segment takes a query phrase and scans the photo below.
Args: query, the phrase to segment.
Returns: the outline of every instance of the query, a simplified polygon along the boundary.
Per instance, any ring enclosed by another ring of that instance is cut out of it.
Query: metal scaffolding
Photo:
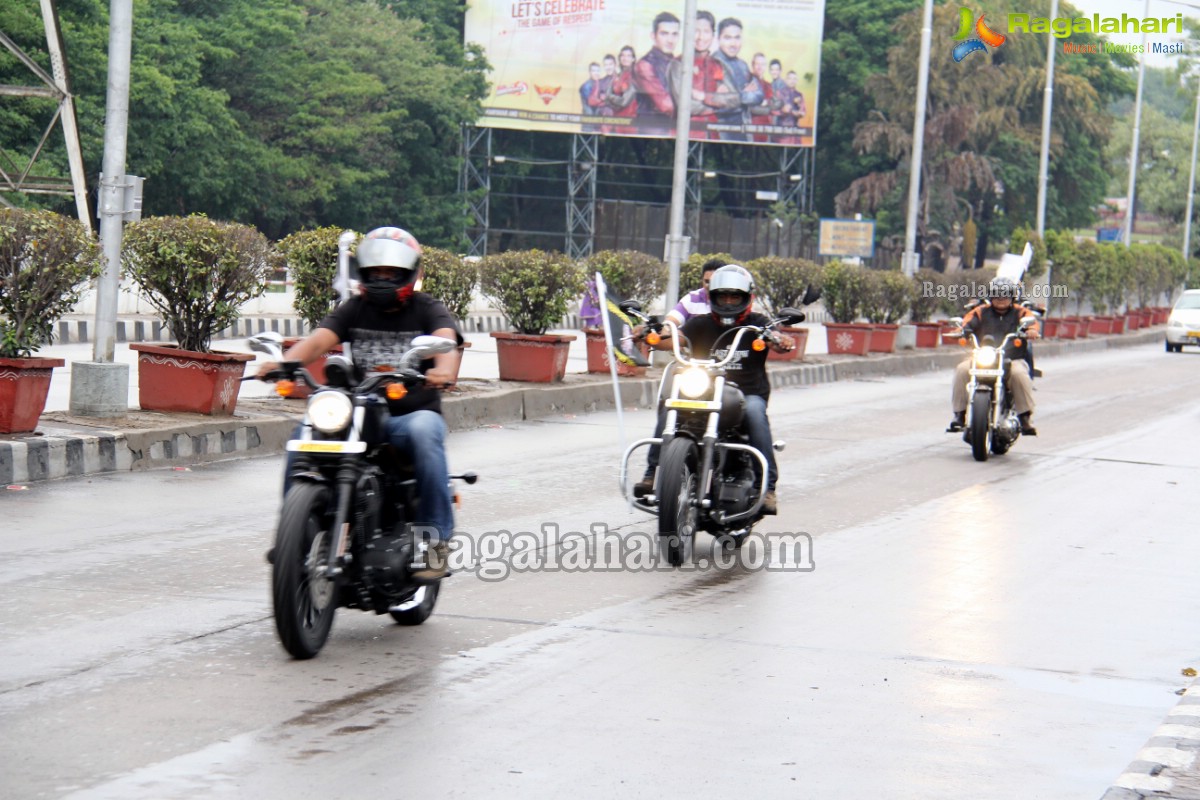
[[[690,213],[685,213],[685,221],[684,236],[692,243],[698,242],[702,207],[704,151],[704,143],[689,141],[688,158],[688,170],[685,188],[685,208],[690,207]]]
[[[73,100],[70,90],[64,48],[55,0],[40,0],[40,4],[52,74],[48,73],[6,35],[0,31],[0,43],[14,55],[44,85],[32,86],[0,85],[0,96],[27,97],[44,97],[58,101],[58,107],[23,168],[14,163],[7,155],[0,156],[0,192],[74,196],[78,216],[88,233],[92,231],[91,213],[89,209],[85,174]],[[61,120],[68,158],[71,179],[33,174],[34,167],[56,125]],[[12,207],[1,195],[0,204]]]
[[[567,209],[566,254],[573,258],[582,258],[592,254],[595,230],[595,209],[599,136],[595,134],[572,134],[571,157],[568,167],[568,180],[569,194]]]
[[[459,194],[466,203],[467,220],[465,227],[465,235],[468,243],[467,255],[481,257],[486,254],[489,233],[492,149],[492,129],[463,125],[462,130],[462,141],[461,161],[458,185]]]

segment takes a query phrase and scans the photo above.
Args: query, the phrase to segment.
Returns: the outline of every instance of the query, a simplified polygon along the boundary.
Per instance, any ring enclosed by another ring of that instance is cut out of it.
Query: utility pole
[[[1127,248],[1132,242],[1132,233],[1135,203],[1136,179],[1138,164],[1140,137],[1140,126],[1145,68],[1147,34],[1143,29],[1141,42],[1142,50],[1139,57],[1139,67],[1135,108],[1135,113],[1129,167],[1130,171],[1129,176],[1126,207],[1123,231],[1123,242]],[[1143,18],[1148,17],[1150,0],[1145,0]]]
[[[927,101],[932,28],[933,0],[925,0],[921,34],[916,105],[913,134],[905,241],[905,250],[902,256],[902,271],[911,278],[920,266],[920,255],[916,250],[916,235],[923,156],[923,142]]]
[[[683,50],[682,57],[682,83],[676,105],[676,128],[669,232],[667,243],[668,280],[667,295],[668,311],[679,298],[679,277],[680,265],[685,257],[688,241],[683,235],[683,225],[686,202],[686,188],[690,127],[692,75],[694,66],[695,47],[694,35],[697,0],[686,0],[682,25]]]
[[[132,0],[111,0],[108,81],[106,108],[105,141],[99,208],[101,217],[100,242],[104,258],[104,267],[97,284],[95,333],[92,362],[73,362],[71,377],[70,408],[72,413],[90,416],[124,416],[128,409],[128,364],[114,363],[116,324],[123,227],[127,211],[129,180],[125,173],[132,37]]]

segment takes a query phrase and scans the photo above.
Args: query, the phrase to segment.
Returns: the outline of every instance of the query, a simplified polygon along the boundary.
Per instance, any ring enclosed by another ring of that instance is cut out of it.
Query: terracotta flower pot
[[[896,342],[899,326],[895,324],[873,324],[869,352],[894,353],[896,349]]]
[[[832,355],[843,354],[866,356],[870,349],[873,332],[873,326],[869,324],[851,323],[824,323],[827,335],[827,345],[828,353]]]
[[[1073,340],[1077,337],[1078,325],[1076,321],[1065,318],[1061,318],[1054,321],[1057,323],[1057,337],[1066,340]]]
[[[1057,338],[1060,322],[1058,319],[1051,319],[1049,318],[1042,321],[1041,326],[1041,334],[1043,338]]]
[[[587,368],[588,373],[610,374],[609,355],[603,328],[584,328],[586,340]],[[646,367],[626,364],[618,360],[617,365],[617,375],[623,377],[644,376],[646,372]],[[639,343],[639,348],[648,361],[648,350],[643,343]]]
[[[1114,315],[1110,317],[1110,334],[1123,334],[1126,330],[1126,316],[1122,315]]]
[[[216,416],[231,416],[235,409],[245,364],[256,357],[252,354],[219,352],[201,353],[158,344],[132,343],[128,346],[138,354],[139,405],[144,410],[195,413]]]
[[[1089,321],[1087,330],[1089,336],[1098,335],[1106,335],[1112,332],[1112,321],[1110,317],[1106,316],[1092,316]]]
[[[940,346],[941,342],[941,330],[942,326],[938,323],[928,322],[918,322],[913,324],[917,327],[916,340],[916,348],[936,348]]]
[[[319,384],[324,384],[326,380],[325,371],[325,364],[328,356],[343,353],[342,345],[335,345],[332,349],[309,364],[306,368],[315,381]],[[313,391],[301,381],[297,380],[291,394],[288,395],[288,399],[304,399],[310,396]],[[293,337],[284,339],[283,344],[284,353],[302,339]]]
[[[791,351],[784,353],[780,353],[773,350],[768,350],[768,361],[786,361],[803,360],[809,331],[807,327],[782,326],[776,330],[782,335],[790,336],[795,343],[795,348]]]
[[[496,340],[499,365],[499,380],[549,383],[564,380],[570,344],[576,337],[572,335],[532,335],[503,332],[493,332],[489,335]]]
[[[34,357],[30,358],[0,358],[0,433],[23,433],[35,430],[46,403],[53,368],[64,366],[64,359]]]

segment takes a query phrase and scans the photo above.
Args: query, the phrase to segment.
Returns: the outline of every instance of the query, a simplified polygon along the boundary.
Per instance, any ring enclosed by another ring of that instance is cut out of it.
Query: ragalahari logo
[[[955,61],[960,62],[968,55],[973,52],[982,51],[986,52],[987,47],[998,48],[1005,42],[1007,37],[990,29],[985,23],[985,15],[980,15],[976,21],[973,12],[965,7],[960,7],[960,27],[954,39],[960,42],[953,49],[952,54]],[[974,29],[975,37],[968,38]]]

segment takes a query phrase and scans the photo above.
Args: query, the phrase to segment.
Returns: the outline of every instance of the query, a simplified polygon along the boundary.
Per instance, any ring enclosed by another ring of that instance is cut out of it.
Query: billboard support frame
[[[486,255],[490,223],[490,205],[492,146],[492,128],[463,125],[461,131],[461,160],[458,185],[459,194],[465,201],[464,237],[467,243],[467,255],[479,257]]]
[[[593,250],[595,227],[595,206],[597,181],[599,134],[572,133],[571,154],[567,177],[569,194],[566,206],[567,221],[566,232],[566,254],[573,258],[583,258],[591,255]]]

